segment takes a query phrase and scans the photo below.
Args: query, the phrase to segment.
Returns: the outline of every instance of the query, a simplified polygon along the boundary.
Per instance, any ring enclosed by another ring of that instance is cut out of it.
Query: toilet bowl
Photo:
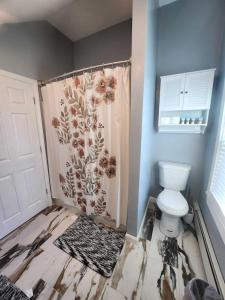
[[[166,235],[166,236],[173,237],[177,237],[179,234],[181,227],[181,223],[180,218],[187,214],[188,212],[188,204],[186,200],[181,193],[176,191],[165,189],[158,195],[157,202],[157,204],[162,213],[161,219],[160,222],[160,231]]]
[[[162,233],[169,237],[176,237],[179,235],[181,228],[181,218],[187,214],[189,209],[187,201],[184,197],[180,192],[186,188],[187,181],[191,170],[191,166],[186,164],[181,164],[169,162],[159,162],[159,169],[160,185],[165,189],[157,196],[157,204],[162,213],[162,214],[159,226]]]

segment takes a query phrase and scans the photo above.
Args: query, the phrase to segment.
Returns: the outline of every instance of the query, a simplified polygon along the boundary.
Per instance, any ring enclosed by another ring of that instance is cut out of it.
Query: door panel
[[[8,160],[9,158],[7,147],[7,145],[5,141],[5,138],[3,132],[4,134],[4,128],[2,115],[0,112],[0,161]]]
[[[29,128],[28,115],[26,114],[18,113],[20,114],[14,113],[12,113],[11,117],[12,117],[14,128],[15,135],[16,139],[16,143],[18,156],[24,156],[32,153],[31,138],[30,131],[29,133]],[[23,141],[22,143],[20,142]]]
[[[0,237],[2,237],[8,233],[9,232],[13,230],[19,225],[23,223],[24,217],[22,210],[20,206],[18,195],[15,186],[15,181],[13,177],[13,175],[7,175],[5,176],[0,178]]]
[[[25,104],[26,97],[25,96],[23,89],[14,87],[15,88],[11,87],[8,87],[8,91],[9,101],[12,103]],[[17,84],[14,80],[14,85],[16,86]]]
[[[41,188],[40,183],[41,182],[37,181],[38,176],[37,171],[35,167],[31,167],[23,171],[24,180],[26,189],[28,196],[28,206],[32,206],[35,204],[39,204],[37,203],[41,202],[42,195],[41,194]]]
[[[19,215],[21,213],[20,206],[18,202],[18,198],[16,194],[16,191],[14,187],[15,185],[13,181],[13,179],[11,175],[7,175],[9,176],[2,177],[0,180],[0,192],[1,206],[3,218],[3,222],[7,222],[12,218]]]
[[[160,100],[160,110],[164,110],[168,111],[179,110],[182,108],[183,102],[184,85],[185,75],[183,74],[179,74],[177,75],[173,75],[162,77],[161,81]]]
[[[207,109],[210,107],[210,103],[212,92],[213,81],[214,75],[214,71],[209,70],[211,71],[206,71],[190,73],[186,74],[185,91],[184,98],[184,102],[183,109]]]
[[[42,160],[40,149],[40,141],[38,133],[34,101],[33,102],[34,92],[33,82],[27,78],[16,79],[12,76],[0,76],[0,141],[2,141],[0,148],[0,205],[1,209],[0,216],[0,238],[23,223],[48,205],[45,184]]]

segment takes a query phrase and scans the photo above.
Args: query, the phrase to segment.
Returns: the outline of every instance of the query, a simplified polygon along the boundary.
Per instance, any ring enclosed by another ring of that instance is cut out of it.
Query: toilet
[[[187,201],[184,196],[179,192],[185,190],[190,172],[192,166],[185,164],[170,162],[164,162],[160,161],[159,164],[159,173],[160,185],[165,189],[157,196],[157,204],[162,213],[160,224],[160,231],[164,234],[169,237],[176,237],[179,235],[181,228],[181,218],[187,214],[189,209]]]

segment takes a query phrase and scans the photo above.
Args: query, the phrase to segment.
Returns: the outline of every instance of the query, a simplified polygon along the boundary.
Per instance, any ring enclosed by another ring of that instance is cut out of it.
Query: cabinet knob
[[[179,93],[183,94],[185,92],[182,91]]]
[[[185,94],[189,93],[187,92],[189,91],[185,91]]]

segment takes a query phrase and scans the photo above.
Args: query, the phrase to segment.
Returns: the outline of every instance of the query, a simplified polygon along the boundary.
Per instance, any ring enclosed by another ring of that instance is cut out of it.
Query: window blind
[[[215,160],[214,165],[213,173],[210,190],[213,196],[220,206],[222,210],[224,215],[225,215],[225,127],[224,125],[225,123],[223,119],[223,124],[222,128],[219,142],[217,148]]]

